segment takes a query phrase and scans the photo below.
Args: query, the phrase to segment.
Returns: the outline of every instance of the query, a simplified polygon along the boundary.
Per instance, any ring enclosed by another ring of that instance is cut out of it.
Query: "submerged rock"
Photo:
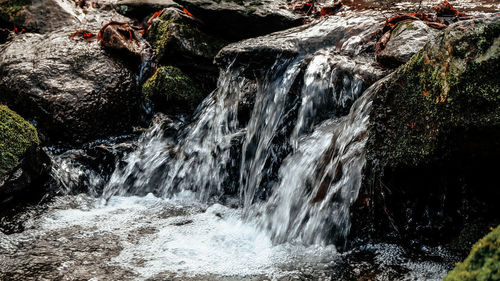
[[[194,110],[199,103],[203,100],[204,96],[192,80],[179,69],[172,66],[164,66],[157,69],[155,73],[143,86],[143,93],[145,97],[153,102],[155,110],[170,113],[179,113],[188,112]]]
[[[0,204],[12,199],[12,197],[24,191],[34,183],[39,180],[43,173],[47,171],[48,163],[48,158],[40,147],[37,131],[35,127],[4,105],[0,105]]]
[[[435,36],[436,32],[422,21],[407,21],[398,24],[395,29],[391,32],[389,41],[385,44],[385,48],[381,52],[377,54],[377,60],[382,64],[389,67],[396,67],[405,63],[427,43]]]
[[[284,8],[287,2],[283,0],[260,0],[258,1],[250,0],[173,0],[177,3],[185,7],[188,11],[201,20],[211,29],[214,34],[219,34],[223,37],[229,40],[239,40],[259,36],[266,34],[300,25],[304,19],[302,15],[295,14]]]
[[[1,47],[0,62],[0,100],[24,116],[37,121],[40,131],[52,140],[64,140],[74,143],[80,143],[88,140],[120,133],[130,130],[130,126],[138,117],[140,95],[136,88],[134,75],[126,66],[110,57],[98,44],[95,40],[84,40],[77,38],[70,38],[71,30],[66,29],[59,32],[45,35],[33,34],[18,35],[10,42]]]
[[[462,263],[458,263],[454,269],[450,271],[443,281],[457,281],[476,280],[487,281],[500,280],[500,225],[497,228],[480,240],[473,246],[468,257]]]
[[[383,228],[394,230],[404,235],[417,235],[431,239],[450,237],[466,222],[481,219],[492,222],[500,220],[500,210],[495,200],[500,196],[495,175],[499,167],[497,160],[500,154],[500,78],[497,74],[500,67],[500,16],[459,22],[452,25],[433,41],[412,57],[408,63],[402,66],[381,86],[374,99],[371,117],[371,126],[367,157],[371,168],[375,169],[366,197],[361,196],[360,200],[378,210],[382,219],[369,219]]]

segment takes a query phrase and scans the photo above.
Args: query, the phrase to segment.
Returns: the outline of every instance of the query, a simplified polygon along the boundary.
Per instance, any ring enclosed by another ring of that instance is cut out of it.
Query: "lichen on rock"
[[[26,6],[31,4],[31,0],[9,0],[0,2],[0,21],[6,22],[11,24],[15,26],[24,26],[25,17],[23,11],[26,7]]]
[[[421,164],[430,159],[432,155],[441,154],[440,149],[446,150],[446,137],[457,128],[484,128],[500,126],[500,78],[497,71],[500,67],[500,18],[464,21],[450,26],[433,44],[429,44],[411,58],[409,62],[397,70],[394,75],[375,98],[372,119],[373,129],[369,147],[371,157],[382,161],[391,166]]]
[[[11,200],[20,194],[24,194],[24,198],[28,197],[33,194],[25,194],[30,187],[35,187],[40,188],[35,183],[41,179],[48,170],[50,161],[44,151],[40,148],[40,144],[36,128],[5,105],[0,105],[0,205]]]
[[[38,147],[39,141],[37,132],[33,125],[32,125],[16,113],[4,105],[0,105],[0,181],[17,166],[30,147]]]
[[[152,101],[156,110],[171,113],[181,113],[194,110],[198,104],[205,98],[191,78],[187,76],[178,68],[171,66],[164,66],[157,69],[155,73],[151,78],[147,80],[143,86],[143,95],[148,99]]]
[[[199,28],[194,20],[183,14],[183,12],[175,8],[168,8],[163,11],[161,15],[153,21],[148,31],[148,38],[156,54],[157,60],[162,61],[169,61],[190,58],[200,58],[209,60],[210,62],[224,45],[225,43],[205,33]]]
[[[464,262],[458,263],[454,269],[450,271],[443,281],[464,281],[468,280],[487,281],[500,280],[500,226],[499,226],[480,240],[473,246],[469,255]]]

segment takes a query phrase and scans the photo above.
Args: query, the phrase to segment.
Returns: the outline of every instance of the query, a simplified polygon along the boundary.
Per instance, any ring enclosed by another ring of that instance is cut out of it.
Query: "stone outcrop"
[[[24,197],[29,196],[29,189],[47,172],[49,165],[49,160],[45,153],[41,150],[37,132],[35,128],[27,121],[4,105],[0,105],[0,204],[11,200],[15,196],[25,192]]]

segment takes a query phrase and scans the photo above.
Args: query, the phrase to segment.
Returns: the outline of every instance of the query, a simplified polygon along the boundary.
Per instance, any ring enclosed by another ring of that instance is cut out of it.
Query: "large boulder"
[[[204,25],[197,19],[178,8],[168,8],[163,10],[159,16],[150,20],[151,24],[149,28],[147,37],[150,42],[155,55],[155,61],[165,65],[174,65],[180,68],[188,75],[194,79],[204,92],[209,93],[215,88],[218,76],[218,70],[216,66],[213,62],[214,58],[219,51],[226,43],[224,41],[214,37],[204,32]]]
[[[173,1],[186,8],[188,12],[201,20],[211,29],[214,34],[219,34],[223,37],[229,40],[239,40],[259,36],[281,30],[287,29],[302,24],[304,17],[301,15],[293,13],[285,8],[287,1],[283,0],[261,0],[257,1],[251,0],[238,0],[234,1],[220,0],[175,0]]]
[[[162,11],[159,17],[152,20],[151,25],[148,30],[148,38],[156,54],[158,62],[175,62],[182,63],[183,61],[195,59],[208,61],[210,64],[213,59],[221,48],[224,46],[224,42],[204,33],[201,29],[201,24],[195,19],[187,15],[179,9],[175,8],[169,8]]]
[[[0,100],[24,116],[35,120],[40,131],[52,140],[64,140],[75,143],[125,132],[138,117],[138,106],[140,99],[136,85],[136,76],[125,65],[111,57],[100,47],[96,40],[69,36],[74,30],[68,28],[45,35],[33,34],[18,35],[11,41],[0,47]]]
[[[496,175],[500,167],[497,160],[500,155],[500,77],[497,72],[500,67],[500,16],[491,18],[463,21],[452,25],[403,65],[380,87],[375,96],[371,116],[371,125],[367,156],[372,174],[363,194],[359,199],[360,206],[376,217],[364,216],[370,223],[364,224],[406,235],[431,238],[448,238],[459,233],[463,225],[469,222],[498,222],[500,211],[497,199],[500,195]]]
[[[38,181],[47,170],[49,163],[48,158],[40,148],[39,141],[36,129],[27,121],[4,105],[0,105],[0,204],[10,200],[16,195],[24,191]]]
[[[225,68],[229,65],[240,65],[246,68],[252,76],[254,71],[264,71],[272,66],[278,57],[282,59],[293,59],[301,55],[313,54],[320,50],[328,49],[333,50],[340,55],[350,57],[354,60],[363,61],[372,60],[376,42],[373,38],[373,34],[384,26],[385,21],[383,17],[366,11],[346,11],[336,15],[301,26],[263,36],[249,39],[231,44],[223,48],[215,58],[216,62],[221,68]]]

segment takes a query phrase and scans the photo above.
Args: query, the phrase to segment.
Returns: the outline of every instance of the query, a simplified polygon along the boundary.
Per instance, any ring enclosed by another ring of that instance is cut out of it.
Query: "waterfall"
[[[260,225],[272,235],[273,241],[278,242],[290,241],[299,238],[302,243],[321,244],[337,241],[346,237],[350,228],[349,217],[349,208],[357,198],[362,179],[362,170],[365,163],[364,150],[368,135],[368,125],[371,102],[371,95],[368,91],[353,105],[349,114],[338,119],[330,119],[324,122],[315,129],[313,133],[298,140],[298,148],[293,154],[286,158],[280,170],[280,181],[274,188],[272,196],[259,208],[255,208],[252,213],[261,213]]]
[[[364,163],[364,145],[366,141],[369,104],[368,96],[358,99],[366,85],[362,78],[354,71],[360,63],[326,50],[316,53],[312,58],[278,59],[262,79],[254,81],[242,76],[244,69],[231,65],[221,73],[217,89],[203,103],[198,109],[193,122],[183,128],[174,136],[165,133],[174,121],[165,117],[157,118],[152,126],[140,139],[138,148],[126,157],[124,166],[116,169],[104,191],[104,197],[109,198],[114,195],[144,195],[150,192],[167,198],[183,190],[192,191],[199,200],[205,201],[233,198],[239,193],[239,202],[244,208],[246,217],[259,220],[259,225],[270,232],[275,242],[284,242],[298,238],[305,243],[328,243],[345,236],[349,228],[349,207],[356,198],[361,182],[361,173]],[[242,120],[242,104],[250,95],[253,102],[249,120]]]
[[[356,198],[361,184],[370,102],[369,94],[363,93],[383,73],[374,66],[372,57],[359,55],[370,44],[368,39],[377,28],[377,20],[366,16],[363,23],[358,19],[323,20],[300,32],[309,35],[296,43],[304,50],[294,58],[277,56],[273,64],[262,74],[252,76],[247,64],[238,64],[238,56],[221,71],[217,87],[198,108],[190,124],[180,124],[164,116],[156,119],[150,129],[141,137],[137,149],[128,155],[119,165],[104,188],[104,197],[108,199],[115,195],[145,195],[149,193],[169,198],[183,191],[189,191],[201,202],[230,204],[242,207],[246,220],[253,220],[278,243],[297,239],[306,244],[325,244],[334,242],[345,237],[349,230],[349,208]],[[312,42],[308,51],[306,39]],[[324,38],[323,48],[318,38]],[[360,24],[367,25],[365,29],[359,28]]]

